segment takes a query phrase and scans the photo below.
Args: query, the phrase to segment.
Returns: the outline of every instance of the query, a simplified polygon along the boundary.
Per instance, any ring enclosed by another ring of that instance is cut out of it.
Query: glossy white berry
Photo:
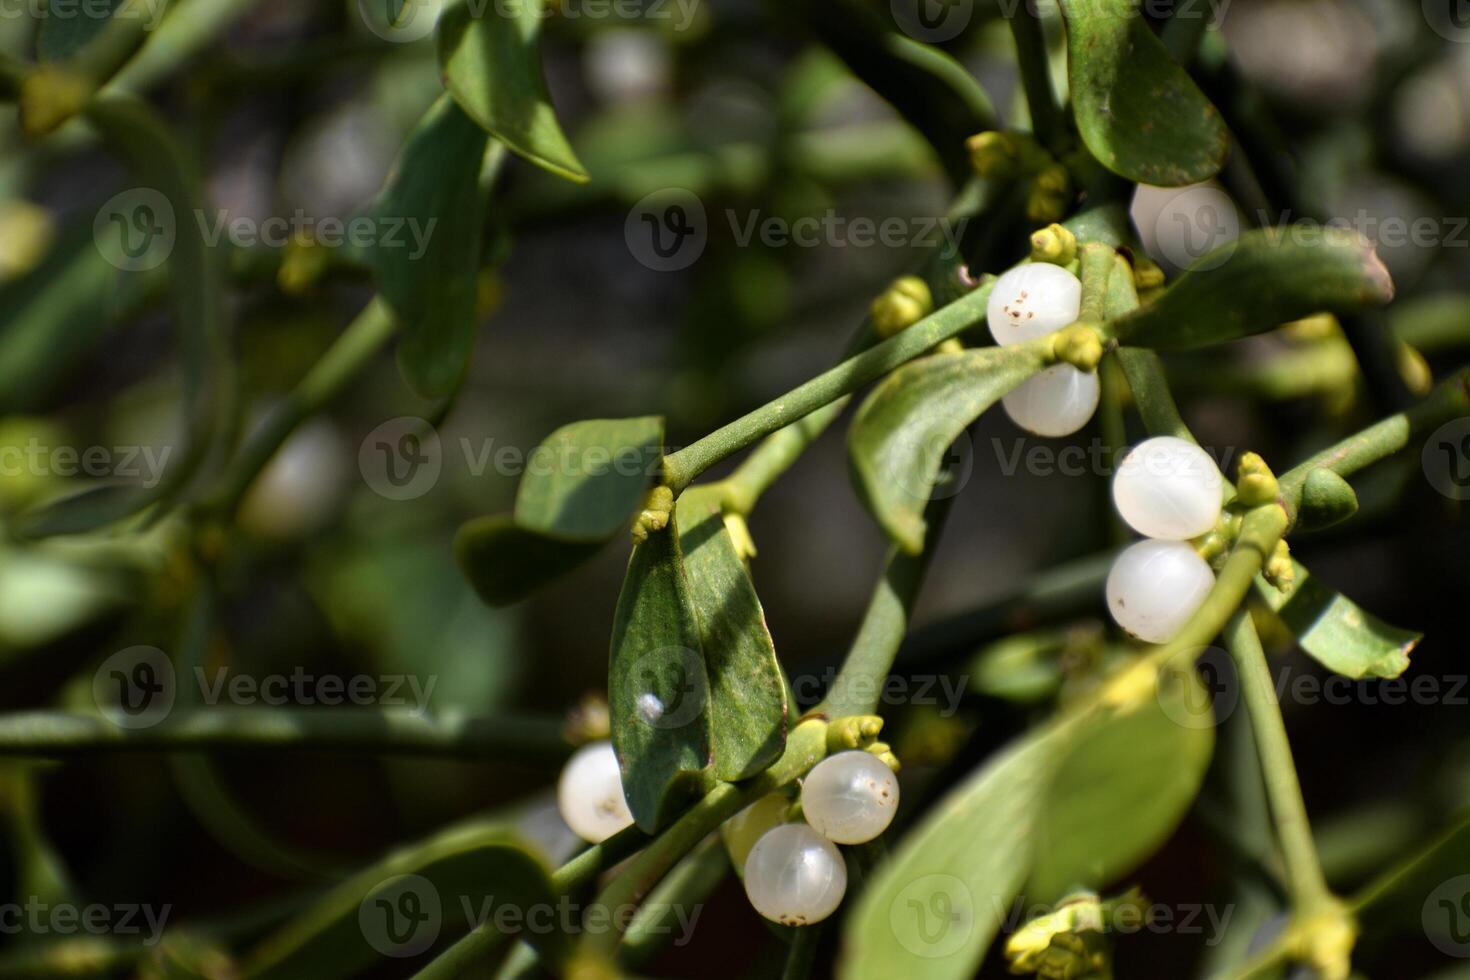
[[[802,783],[801,802],[805,818],[812,828],[828,840],[841,844],[860,844],[874,839],[888,827],[896,812],[899,796],[899,787],[893,771],[874,754],[852,749],[831,755],[816,765]]]
[[[573,755],[562,770],[557,789],[558,808],[564,821],[578,836],[592,843],[600,842],[632,824],[633,820],[624,796],[618,763],[611,741],[603,741],[585,745]]]
[[[844,861],[837,847],[804,823],[791,823],[769,830],[752,848],[745,864],[744,883],[750,903],[762,916],[782,924],[794,926],[808,925],[826,919],[839,906],[845,892],[847,877]]]
[[[1081,283],[1076,276],[1059,266],[1048,263],[1036,262],[1015,267],[998,277],[988,300],[987,317],[990,331],[998,344],[1003,346],[1020,343],[1051,333],[1076,321],[1080,313]]]
[[[1123,460],[1113,480],[1113,500],[1120,515],[1135,530],[1148,537],[1176,540],[1186,540],[1206,533],[1215,527],[1221,512],[1223,478],[1211,457],[1201,448],[1186,440],[1170,436],[1150,438],[1134,447]]]
[[[1128,547],[1114,561],[1106,582],[1107,604],[1112,617],[1127,632],[1149,643],[1163,643],[1172,639],[1185,625],[1204,601],[1214,584],[1214,575],[1209,565],[1185,541],[1145,540]]]
[[[1100,400],[1100,383],[1096,373],[1084,372],[1069,364],[1058,364],[1047,368],[1005,396],[1002,401],[1005,411],[1016,425],[1036,435],[1054,437],[1070,435],[1085,426],[1092,416]]]

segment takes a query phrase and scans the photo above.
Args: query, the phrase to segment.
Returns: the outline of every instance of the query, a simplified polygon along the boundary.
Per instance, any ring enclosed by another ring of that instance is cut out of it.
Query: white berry
[[[562,818],[575,834],[591,843],[598,843],[631,825],[633,820],[624,796],[618,762],[611,741],[603,741],[585,745],[571,757],[561,772],[557,791],[558,807]]]
[[[1047,368],[1005,396],[1002,401],[1005,411],[1016,425],[1038,436],[1057,437],[1069,435],[1084,427],[1091,418],[1100,400],[1100,383],[1097,374],[1079,370],[1069,364],[1058,364]]]
[[[1185,541],[1147,540],[1136,543],[1123,551],[1114,561],[1106,582],[1107,604],[1112,617],[1127,632],[1149,643],[1167,643],[1183,628],[1204,601],[1214,584],[1214,575],[1209,565]]]
[[[747,858],[744,871],[746,893],[755,910],[768,919],[785,925],[798,926],[811,924],[827,918],[839,905],[845,892],[847,876],[844,860],[837,847],[804,823],[791,823],[772,829],[758,840]]]
[[[1223,486],[1223,478],[1211,457],[1197,445],[1178,437],[1162,436],[1145,440],[1129,452],[1120,465],[1113,481],[1113,500],[1120,515],[1135,530],[1148,537],[1176,540],[1186,540],[1206,533],[1214,528],[1220,516]]]
[[[990,331],[998,344],[1005,346],[1019,343],[1049,334],[1076,321],[1080,313],[1081,283],[1076,276],[1059,266],[1048,263],[1036,262],[1015,267],[997,278],[988,300],[987,317]]]
[[[897,809],[899,788],[893,771],[875,755],[864,751],[853,750],[836,753],[817,764],[803,781],[801,796],[802,809],[807,822],[826,839],[841,844],[860,844],[874,839],[889,826]]]

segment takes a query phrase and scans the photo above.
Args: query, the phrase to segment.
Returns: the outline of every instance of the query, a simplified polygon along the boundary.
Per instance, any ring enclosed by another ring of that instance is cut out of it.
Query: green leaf
[[[1367,677],[1392,678],[1400,676],[1408,667],[1410,654],[1424,634],[1399,628],[1383,622],[1319,581],[1300,563],[1293,561],[1295,576],[1291,589],[1282,592],[1258,577],[1255,584],[1257,593],[1272,610],[1276,612],[1296,637],[1303,650],[1334,672],[1356,679]]]
[[[676,515],[671,515],[669,528],[652,534],[634,549],[614,616],[608,684],[612,737],[622,771],[625,795],[637,825],[649,831],[698,784],[698,776],[710,763],[710,715],[707,710],[709,684],[701,648],[700,627],[680,549]]]
[[[641,508],[647,490],[662,458],[663,420],[655,415],[623,419],[578,421],[562,427],[546,438],[530,458],[518,490],[514,513],[517,525],[561,541],[590,543],[604,541],[618,533]]]
[[[107,27],[113,15],[126,0],[100,0],[105,5],[106,16],[95,16],[100,8],[96,0],[82,5],[72,0],[48,0],[47,10],[38,27],[36,37],[37,58],[41,61],[57,61],[69,58],[76,54]]]
[[[1036,836],[1036,860],[1026,892],[1029,900],[1051,904],[1076,887],[1098,889],[1131,871],[1171,836],[1197,795],[1210,762],[1214,744],[1214,718],[1207,708],[1208,695],[1192,666],[1161,675],[1158,695],[1122,711],[1105,714],[1074,735],[1072,747],[1059,766]]]
[[[368,212],[382,230],[365,254],[381,292],[400,324],[399,364],[406,381],[425,398],[444,398],[458,388],[472,351],[476,328],[477,280],[486,197],[478,181],[489,137],[445,94],[433,104],[408,139],[383,190]],[[400,228],[399,234],[387,234],[387,228]]]
[[[926,980],[957,980],[973,976],[1026,879],[1043,802],[1060,749],[1057,730],[1041,730],[1009,746],[930,809],[929,815],[905,837],[886,862],[880,864],[847,917],[838,974],[844,980],[891,980],[902,977],[922,977]]]
[[[717,487],[687,489],[677,501],[680,541],[691,597],[700,625],[701,643],[708,680],[712,750],[716,777],[737,782],[764,770],[780,756],[785,744],[787,712],[787,687],[754,585],[724,520]]]
[[[535,905],[554,908],[557,900],[546,865],[510,829],[497,825],[478,824],[455,828],[392,855],[341,883],[284,926],[264,939],[243,965],[242,973],[257,979],[310,977],[325,980],[359,975],[385,957],[413,955],[450,933],[445,927],[466,925],[466,907],[475,918],[488,913],[492,923],[496,909],[515,906],[524,914]],[[558,935],[525,929],[524,938],[544,948],[555,945]]]
[[[1064,0],[1071,99],[1079,133],[1096,159],[1110,170],[1130,180],[1161,186],[1179,186],[1206,180],[1222,168],[1229,145],[1229,134],[1218,112],[1181,67],[1173,61],[1132,0]]]
[[[1169,286],[1155,302],[1111,323],[1115,336],[1125,344],[1162,349],[1182,349],[1212,344],[1268,331],[1284,323],[1320,312],[1347,313],[1385,304],[1393,298],[1394,286],[1371,243],[1346,228],[1315,226],[1293,227],[1251,231],[1207,254]]]
[[[461,526],[454,539],[454,552],[461,569],[480,597],[491,606],[504,606],[519,601],[589,560],[601,550],[602,544],[571,543],[550,538],[517,526],[510,515],[492,515],[474,519]]]
[[[916,554],[922,549],[925,532],[923,510],[931,498],[947,449],[987,408],[1045,366],[1042,342],[932,355],[899,368],[875,388],[857,412],[847,439],[853,474],[866,503],[880,525],[907,553]]]
[[[86,117],[144,186],[133,190],[134,194],[152,195],[159,200],[135,198],[113,216],[129,219],[143,215],[173,237],[150,231],[144,243],[171,242],[166,256],[175,330],[183,366],[183,415],[184,451],[176,456],[164,477],[153,486],[105,485],[41,508],[23,517],[24,533],[32,537],[88,531],[121,520],[157,503],[166,506],[186,493],[230,407],[224,395],[230,365],[223,340],[219,250],[210,248],[200,224],[190,217],[202,211],[203,197],[196,170],[151,108],[128,95],[95,98],[86,108]]]
[[[1297,513],[1297,524],[1303,530],[1317,530],[1331,526],[1349,518],[1357,511],[1359,504],[1356,493],[1347,480],[1332,470],[1325,467],[1311,469],[1303,482],[1301,498]]]
[[[541,67],[538,38],[544,18],[540,0],[515,4],[513,14],[502,15],[498,4],[475,8],[485,16],[475,17],[468,4],[460,4],[445,11],[439,21],[439,62],[449,92],[471,118],[514,152],[553,173],[581,183],[590,178],[570,146],[555,116]]]

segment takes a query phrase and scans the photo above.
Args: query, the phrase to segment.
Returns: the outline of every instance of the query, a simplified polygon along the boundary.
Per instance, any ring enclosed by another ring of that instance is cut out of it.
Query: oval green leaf
[[[898,369],[874,389],[857,412],[849,432],[848,445],[853,476],[870,511],[893,540],[910,555],[921,552],[925,534],[924,509],[930,499],[945,456],[952,444],[986,409],[1045,366],[1044,340],[1009,347],[978,349],[932,355]]]
[[[1171,836],[1199,792],[1214,749],[1214,722],[1208,695],[1192,666],[1163,673],[1156,695],[1126,710],[1104,714],[1078,732],[1058,769],[1040,822],[1035,845],[1036,862],[1026,892],[1029,901],[1054,903],[1075,887],[1098,889],[1132,870]]]
[[[1079,134],[1097,160],[1110,170],[1130,180],[1161,186],[1179,186],[1206,180],[1222,169],[1229,146],[1229,133],[1219,113],[1182,68],[1173,61],[1132,0],[1063,0],[1068,49],[1068,68],[1072,106]]]
[[[662,456],[663,418],[647,416],[623,419],[587,420],[565,425],[548,436],[528,459],[515,504],[515,523],[523,528],[560,541],[589,543],[606,541],[625,527],[642,506],[646,492],[658,470]]]
[[[1295,577],[1291,587],[1283,593],[1259,577],[1255,582],[1257,595],[1276,613],[1292,632],[1304,651],[1332,671],[1354,679],[1369,677],[1396,678],[1408,668],[1412,651],[1424,635],[1388,624],[1362,609],[1349,599],[1318,580],[1300,563],[1293,561]]]
[[[454,536],[454,551],[458,564],[480,598],[494,608],[519,601],[589,560],[601,550],[603,544],[566,542],[550,538],[517,526],[510,515],[491,515],[467,521]]]
[[[1218,343],[1268,331],[1284,323],[1320,312],[1347,313],[1387,304],[1395,291],[1389,274],[1369,242],[1348,229],[1318,226],[1293,226],[1288,228],[1251,231],[1207,254],[1169,286],[1156,301],[1111,323],[1114,334],[1124,344],[1161,349],[1183,349]]]
[[[455,828],[394,854],[336,886],[303,913],[261,942],[244,965],[243,976],[261,979],[312,977],[323,980],[359,975],[385,957],[413,955],[449,933],[447,928],[492,915],[497,907],[513,906],[523,910],[540,905],[554,906],[557,900],[547,867],[510,829],[499,825],[477,824]],[[524,937],[544,949],[557,941],[557,935],[527,930]]]
[[[401,330],[398,364],[407,383],[424,398],[442,398],[452,394],[462,379],[472,351],[476,326],[477,280],[486,196],[478,181],[489,137],[445,94],[432,105],[407,140],[381,193],[365,214],[379,229],[364,257]]]
[[[1061,746],[1058,730],[1048,729],[1031,734],[1005,749],[945,797],[878,868],[847,917],[838,974],[844,980],[892,980],[897,977],[923,977],[927,980],[959,980],[973,976],[1026,879],[1040,813]]]
[[[499,5],[471,5],[463,2],[443,12],[439,22],[439,62],[448,90],[473,120],[517,154],[555,174],[582,183],[590,178],[572,149],[555,116],[542,71],[538,43],[544,13],[540,0],[523,0],[504,13]]]
[[[639,827],[650,831],[699,784],[699,774],[711,764],[709,686],[701,644],[700,627],[680,548],[676,515],[671,515],[669,528],[653,534],[634,548],[614,616],[608,686],[612,740],[620,763],[626,800]]]
[[[691,597],[699,620],[702,650],[708,679],[711,740],[715,776],[733,782],[760,773],[779,757],[785,745],[787,713],[787,687],[754,585],[725,522],[717,488],[699,487],[685,491],[678,500],[678,526]]]

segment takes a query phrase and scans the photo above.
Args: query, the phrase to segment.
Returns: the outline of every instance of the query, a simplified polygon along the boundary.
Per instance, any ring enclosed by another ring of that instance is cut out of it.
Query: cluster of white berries
[[[1213,531],[1221,516],[1224,482],[1212,458],[1198,446],[1181,438],[1167,436],[1148,439],[1132,449],[1121,463],[1112,483],[1113,502],[1127,525],[1148,538],[1125,549],[1111,567],[1106,584],[1107,605],[1113,618],[1125,631],[1149,643],[1168,643],[1184,626],[1207,597],[1215,581],[1212,569],[1188,541]]]
[[[1063,267],[1045,262],[1033,262],[1010,269],[996,280],[987,304],[987,320],[991,334],[999,345],[1008,346],[1039,338],[1077,322],[1081,304],[1081,281]],[[1062,362],[1045,369],[1002,398],[1003,409],[1018,426],[1037,435],[1055,437],[1070,435],[1083,427],[1091,418],[1100,400],[1100,384],[1097,374]]]
[[[859,844],[875,839],[890,825],[897,807],[900,790],[893,771],[877,755],[859,749],[835,753],[814,766],[801,785],[801,807],[806,822],[785,823],[790,801],[775,793],[751,805],[727,823],[723,833],[733,861],[742,869],[746,893],[753,907],[765,918],[790,926],[808,925],[828,918],[841,902],[847,885],[846,865],[836,844]]]

